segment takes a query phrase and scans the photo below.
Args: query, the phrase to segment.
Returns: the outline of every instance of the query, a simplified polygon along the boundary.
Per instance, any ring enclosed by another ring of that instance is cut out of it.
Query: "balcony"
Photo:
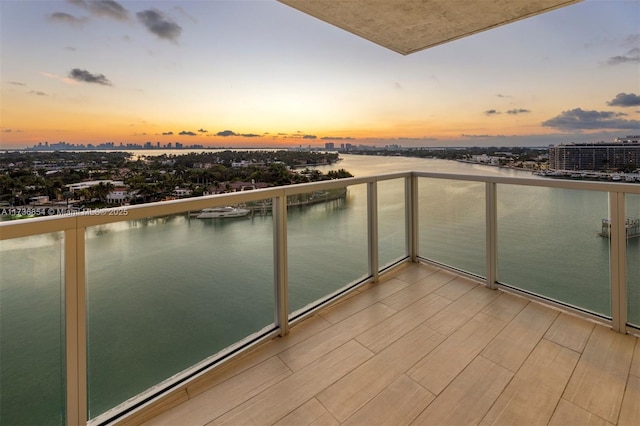
[[[252,424],[302,425],[306,424],[387,425],[409,424],[454,425],[494,424],[636,424],[640,411],[640,345],[637,338],[614,332],[608,328],[506,292],[490,290],[480,283],[431,265],[413,264],[400,267],[393,277],[362,287],[350,297],[322,310],[294,327],[287,336],[271,340],[215,371],[206,374],[128,419],[123,424],[161,425]]]
[[[639,185],[408,172],[261,190],[0,224],[2,285],[2,423],[181,423],[189,411],[188,424],[221,423],[369,423],[371,418],[385,419],[383,423],[586,423],[593,420],[625,425],[639,415],[640,348],[635,337],[640,328],[640,240],[625,238],[625,219],[640,216]],[[199,220],[188,214],[208,207],[245,204],[255,209],[253,217],[229,222]],[[611,222],[608,239],[598,235],[604,217]]]

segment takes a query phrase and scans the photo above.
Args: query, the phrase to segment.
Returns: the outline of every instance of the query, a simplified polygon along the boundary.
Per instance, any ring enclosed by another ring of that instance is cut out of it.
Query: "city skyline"
[[[252,147],[323,146],[328,142],[359,145],[446,146],[537,146],[573,142],[591,142],[640,133],[640,1],[589,0],[406,56],[402,56],[275,1],[82,1],[4,1],[0,3],[1,82],[0,147],[9,149],[63,141],[76,144],[135,143]]]

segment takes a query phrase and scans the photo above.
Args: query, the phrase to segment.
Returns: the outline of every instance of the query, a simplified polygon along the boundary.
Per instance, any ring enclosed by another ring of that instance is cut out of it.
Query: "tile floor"
[[[640,425],[640,344],[638,338],[613,332],[608,328],[510,294],[489,289],[464,277],[425,264],[409,264],[379,284],[368,284],[344,300],[323,310],[292,328],[289,336],[274,339],[172,393],[161,401],[121,422],[125,424],[165,425],[488,425]]]

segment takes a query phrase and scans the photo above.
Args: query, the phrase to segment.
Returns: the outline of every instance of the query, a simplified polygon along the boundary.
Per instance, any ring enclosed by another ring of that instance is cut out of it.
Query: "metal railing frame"
[[[546,187],[607,192],[609,197],[610,231],[610,275],[612,310],[611,328],[622,333],[628,332],[627,319],[625,207],[626,194],[640,194],[640,185],[631,184],[454,174],[409,171],[359,178],[352,178],[172,201],[79,213],[69,216],[44,217],[27,220],[0,223],[0,240],[5,240],[55,232],[64,232],[64,272],[66,357],[66,414],[67,424],[73,425],[95,423],[97,419],[87,420],[87,340],[85,246],[85,231],[87,227],[111,223],[196,211],[204,208],[243,203],[271,198],[273,210],[274,292],[276,300],[274,316],[274,324],[280,336],[288,334],[290,324],[288,294],[287,217],[287,196],[316,191],[341,188],[362,184],[367,186],[367,217],[369,276],[365,282],[378,282],[380,269],[378,250],[378,198],[377,183],[384,180],[404,179],[405,205],[406,259],[415,263],[422,259],[419,255],[419,215],[418,206],[420,178],[484,182],[486,207],[486,273],[483,283],[490,288],[501,288],[498,278],[497,261],[497,185],[502,184]]]

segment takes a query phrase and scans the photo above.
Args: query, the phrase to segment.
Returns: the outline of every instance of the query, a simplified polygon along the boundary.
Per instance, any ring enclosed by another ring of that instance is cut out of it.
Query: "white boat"
[[[226,218],[239,217],[246,216],[250,211],[249,209],[239,208],[228,206],[224,206],[222,207],[206,208],[202,210],[195,218],[201,219],[218,218]]]

